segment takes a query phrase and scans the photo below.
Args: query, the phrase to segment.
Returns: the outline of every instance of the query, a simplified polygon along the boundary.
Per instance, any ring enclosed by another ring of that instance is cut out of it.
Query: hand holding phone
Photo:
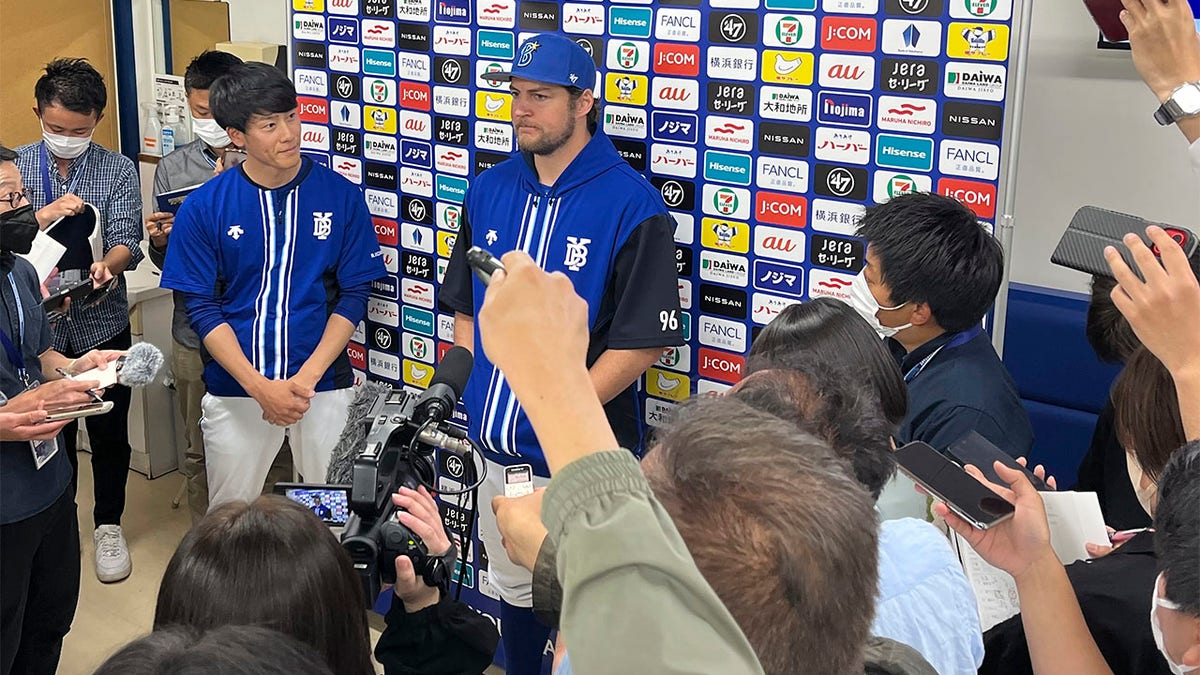
[[[985,530],[1013,516],[1014,506],[952,461],[924,442],[915,441],[902,446],[894,452],[899,469],[936,499],[943,502],[952,511],[975,528]]]
[[[1120,14],[1124,8],[1121,0],[1084,0],[1085,5],[1105,40],[1109,42],[1122,42],[1129,39],[1128,31],[1120,19]]]
[[[1099,276],[1113,278],[1113,274],[1105,256],[1106,247],[1113,246],[1139,278],[1145,279],[1127,247],[1123,245],[1123,238],[1130,233],[1137,234],[1161,262],[1161,254],[1156,244],[1147,237],[1146,228],[1157,223],[1134,216],[1092,206],[1083,206],[1075,214],[1051,256],[1051,263]],[[1161,225],[1165,232],[1180,246],[1194,269],[1200,260],[1200,239],[1188,229],[1179,226]]]
[[[100,401],[79,405],[47,410],[47,415],[44,421],[48,423],[102,414],[109,412],[113,407],[113,402],[109,401]]]

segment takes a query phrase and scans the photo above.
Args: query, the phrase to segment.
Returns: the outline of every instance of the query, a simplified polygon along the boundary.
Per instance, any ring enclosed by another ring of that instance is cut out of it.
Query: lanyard
[[[42,169],[43,196],[47,205],[54,201],[52,197],[52,189],[50,165],[50,160],[44,143],[41,143],[40,150]],[[83,174],[87,163],[87,151],[85,151],[81,165],[79,166],[74,179],[66,191],[68,193],[74,193]]]
[[[978,325],[957,334],[948,341],[937,348],[908,371],[903,378],[905,383],[911,383],[923,370],[930,361],[943,349],[947,347],[953,348],[966,343],[978,335],[982,332],[982,326]]]
[[[20,348],[12,343],[11,338],[0,330],[0,341],[3,345],[9,359],[16,369],[19,377],[23,383],[28,384],[28,379],[24,361],[24,355]],[[18,316],[19,338],[20,345],[24,344],[25,326],[24,314],[19,292],[11,271],[7,276],[13,291]]]
[[[211,155],[209,150],[205,148],[201,150],[201,154],[206,161],[214,170],[216,169],[217,159],[215,156]]]

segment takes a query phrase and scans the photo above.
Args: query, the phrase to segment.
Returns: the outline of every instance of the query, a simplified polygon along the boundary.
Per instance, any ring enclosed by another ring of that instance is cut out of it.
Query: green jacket
[[[699,571],[667,512],[653,495],[634,456],[625,450],[596,453],[572,462],[553,477],[543,499],[542,519],[557,550],[557,575],[563,589],[561,625],[576,673],[720,673],[727,675],[763,672],[754,652],[738,625]]]

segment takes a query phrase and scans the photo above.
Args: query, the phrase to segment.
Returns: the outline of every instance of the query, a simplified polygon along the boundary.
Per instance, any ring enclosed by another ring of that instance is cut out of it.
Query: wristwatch
[[[1158,109],[1154,114],[1154,118],[1159,124],[1164,126],[1174,124],[1183,118],[1200,115],[1200,82],[1187,82],[1174,89],[1168,99]]]

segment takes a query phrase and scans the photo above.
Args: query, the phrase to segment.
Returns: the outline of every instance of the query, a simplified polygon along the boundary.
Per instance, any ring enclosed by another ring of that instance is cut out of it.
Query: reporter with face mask
[[[0,661],[0,675],[55,673],[64,636],[71,627],[79,590],[80,553],[74,491],[70,489],[72,470],[59,435],[63,422],[45,423],[46,410],[92,402],[88,390],[98,386],[97,382],[61,380],[61,372],[81,372],[106,365],[117,353],[92,352],[77,360],[67,358],[52,348],[50,325],[41,304],[40,283],[31,263],[16,256],[29,252],[39,226],[15,162],[16,152],[0,146],[0,309],[0,444]]]
[[[1032,428],[1009,373],[994,350],[981,323],[999,289],[1003,271],[1003,253],[999,242],[980,226],[975,215],[960,202],[934,193],[905,194],[866,210],[856,232],[867,241],[866,264],[851,288],[851,304],[885,340],[900,366],[908,391],[909,408],[895,435],[898,446],[918,439],[941,451],[974,430],[1013,457],[1028,456],[1033,443]]]
[[[91,204],[99,213],[92,236],[76,222],[66,220],[47,232],[67,249],[57,265],[65,276],[75,272],[99,285],[115,279],[110,292],[93,306],[73,308],[68,319],[58,324],[54,336],[55,349],[68,356],[79,356],[92,349],[125,351],[132,345],[124,270],[133,269],[142,259],[141,193],[138,172],[130,160],[91,141],[107,103],[107,90],[102,76],[84,59],[58,59],[49,63],[35,85],[35,112],[43,130],[42,141],[18,147],[17,169],[29,179],[28,196],[43,231],[65,217],[83,213]],[[90,441],[95,495],[94,519],[95,571],[101,582],[117,582],[129,576],[132,564],[121,523],[131,451],[127,424],[131,393],[127,387],[115,387],[107,396],[114,406],[108,414],[85,418]],[[76,467],[76,421],[64,428],[65,454]]]

